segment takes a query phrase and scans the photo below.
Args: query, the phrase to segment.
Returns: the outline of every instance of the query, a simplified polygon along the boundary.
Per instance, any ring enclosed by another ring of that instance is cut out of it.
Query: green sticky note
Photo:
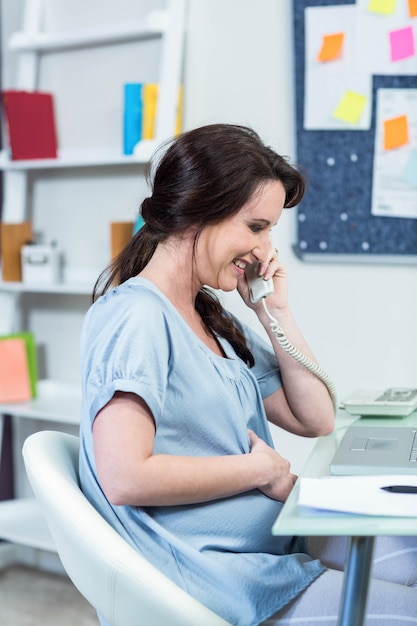
[[[366,103],[366,96],[347,90],[333,113],[333,117],[351,124],[356,124],[360,118]]]

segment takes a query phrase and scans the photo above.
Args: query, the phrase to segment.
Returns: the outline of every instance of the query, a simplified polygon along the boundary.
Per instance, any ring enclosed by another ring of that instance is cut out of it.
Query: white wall
[[[274,239],[288,268],[290,279],[290,298],[296,316],[323,366],[332,374],[342,397],[359,386],[417,385],[417,266],[305,263],[296,258],[291,249],[295,236],[295,211],[288,210],[274,231]],[[283,0],[243,0],[237,3],[233,0],[191,0],[189,43],[187,61],[187,122],[190,126],[220,120],[241,122],[253,125],[275,149],[296,159],[295,141],[291,3]],[[340,189],[340,196],[350,193],[348,189]]]
[[[417,384],[417,267],[411,266],[304,263],[293,255],[295,210],[284,214],[273,235],[289,271],[291,304],[297,319],[321,364],[335,380],[341,398],[357,388]],[[185,66],[185,128],[216,121],[235,122],[252,125],[264,139],[280,152],[295,158],[294,102],[291,1],[281,0],[189,0],[188,35]],[[139,172],[123,172],[122,185],[114,172],[95,172],[92,180],[86,178],[81,186],[68,175],[63,179],[52,177],[43,179],[38,191],[42,204],[42,214],[56,214],[61,204],[65,214],[77,221],[80,207],[88,218],[86,232],[78,232],[80,261],[92,251],[84,244],[101,238],[100,263],[107,253],[107,244],[101,230],[95,230],[94,223],[98,215],[105,221],[113,211],[113,219],[129,217],[139,204],[143,188]],[[108,1],[89,0],[88,20],[109,18],[110,13],[120,7],[124,17],[138,14],[138,0]],[[80,0],[54,0],[51,21],[62,19],[83,20],[84,2]],[[62,334],[53,345],[60,345],[51,365],[59,377],[63,351],[72,355],[71,364],[77,360],[73,337],[70,332],[68,344]],[[297,470],[309,445],[285,438],[284,442]],[[4,29],[16,28],[19,4],[3,0]],[[251,321],[235,296],[225,300],[235,311]],[[75,79],[68,65],[59,85],[62,90]],[[113,117],[109,116],[109,125],[113,122],[119,94],[115,91],[105,96],[113,98]],[[106,83],[106,73],[98,66],[97,84]],[[80,114],[79,141],[83,140],[83,120]],[[9,78],[13,59],[9,58],[5,78]],[[108,141],[114,141],[114,126],[109,131]],[[56,67],[50,74],[59,79]],[[339,189],[341,197],[350,189]],[[45,218],[43,227],[52,221]]]
[[[288,270],[290,283],[290,301],[296,317],[319,361],[335,381],[340,399],[358,388],[379,388],[391,385],[416,386],[417,379],[417,266],[305,263],[296,258],[290,247],[295,240],[295,211],[286,211],[272,234]],[[186,77],[187,81],[186,120],[189,127],[221,120],[250,124],[278,151],[295,159],[295,137],[291,2],[284,0],[242,0],[238,3],[233,0],[191,0]],[[293,449],[294,438],[284,437],[284,446],[290,446],[294,466],[297,471],[311,444],[300,439]],[[232,303],[234,310],[251,321],[236,297],[225,300]],[[280,433],[274,436],[280,446],[284,434]],[[349,189],[339,189],[341,198]]]

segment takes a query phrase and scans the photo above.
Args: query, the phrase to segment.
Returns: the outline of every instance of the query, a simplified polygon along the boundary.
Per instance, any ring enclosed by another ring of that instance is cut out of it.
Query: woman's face
[[[269,181],[262,185],[249,201],[241,208],[239,212],[218,224],[206,226],[201,233],[197,243],[195,258],[195,275],[201,284],[225,291],[233,291],[237,286],[238,278],[244,273],[245,267],[255,261],[264,262],[271,248],[270,233],[271,228],[276,224],[282,212],[285,200],[285,190],[282,183],[278,181]]]

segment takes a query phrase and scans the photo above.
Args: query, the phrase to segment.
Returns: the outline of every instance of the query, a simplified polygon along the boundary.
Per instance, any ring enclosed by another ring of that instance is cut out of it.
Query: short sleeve
[[[82,373],[85,386],[84,391],[91,423],[97,414],[113,396],[116,391],[133,392],[144,399],[156,421],[163,410],[170,358],[170,344],[163,310],[152,293],[142,292],[141,297],[135,299],[117,292],[117,295],[111,293],[96,302],[87,314],[81,338],[81,353]]]

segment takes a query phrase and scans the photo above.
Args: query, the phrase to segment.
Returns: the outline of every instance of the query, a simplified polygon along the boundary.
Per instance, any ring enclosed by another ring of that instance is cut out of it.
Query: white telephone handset
[[[246,279],[248,284],[250,295],[250,299],[253,304],[258,303],[263,298],[273,293],[274,289],[273,280],[271,279],[266,280],[261,276],[259,276],[259,263],[255,262],[247,266],[245,270]]]
[[[270,314],[267,308],[265,298],[274,292],[274,285],[272,279],[264,280],[263,276],[259,276],[259,263],[255,262],[247,266],[245,270],[246,279],[248,284],[251,302],[255,304],[261,300],[265,311],[270,320],[270,325],[271,329],[282,349],[293,357],[296,361],[300,363],[324,382],[327,387],[332,400],[336,412],[338,405],[335,385],[326,372],[317,364],[291,344],[285,335],[277,320]]]

